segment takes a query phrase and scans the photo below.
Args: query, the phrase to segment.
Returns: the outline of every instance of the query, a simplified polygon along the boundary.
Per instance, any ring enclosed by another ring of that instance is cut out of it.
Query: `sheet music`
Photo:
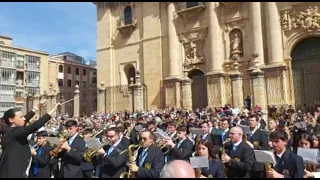
[[[266,163],[273,163],[271,164],[276,165],[276,159],[274,153],[272,151],[264,150],[254,150],[255,157],[257,162]]]
[[[298,147],[297,154],[298,155],[302,157],[304,161],[310,161],[315,163],[318,164],[319,154],[319,149],[313,148],[302,148]]]
[[[204,168],[209,167],[209,161],[207,156],[197,156],[193,157],[190,157],[190,163],[193,168]]]
[[[99,147],[99,142],[96,138],[93,138],[86,140],[87,147],[90,149],[95,149]]]

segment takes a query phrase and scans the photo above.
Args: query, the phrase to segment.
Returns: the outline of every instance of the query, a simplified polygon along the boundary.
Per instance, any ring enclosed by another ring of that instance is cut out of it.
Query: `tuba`
[[[128,164],[133,164],[135,160],[133,153],[134,155],[134,151],[132,151],[133,148],[137,148],[137,146],[139,150],[140,146],[141,148],[140,144],[135,145],[133,144],[132,144],[127,148],[128,149],[120,153],[121,154],[126,151],[128,151]],[[135,178],[135,173],[134,173],[129,170],[127,171],[129,172],[123,172],[120,176],[120,178]]]

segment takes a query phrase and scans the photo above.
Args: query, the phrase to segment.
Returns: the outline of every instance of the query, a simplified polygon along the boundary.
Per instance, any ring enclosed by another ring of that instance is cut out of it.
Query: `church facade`
[[[292,105],[297,106],[312,106],[320,100],[320,50],[320,3],[316,2],[95,2],[97,9],[97,68],[98,84],[100,83],[98,102],[98,112],[111,111],[147,109],[154,109],[168,107],[179,107],[188,109],[210,107],[217,107],[229,104],[235,107],[242,108],[244,104],[244,99],[250,98],[253,106],[258,105],[262,107]]]

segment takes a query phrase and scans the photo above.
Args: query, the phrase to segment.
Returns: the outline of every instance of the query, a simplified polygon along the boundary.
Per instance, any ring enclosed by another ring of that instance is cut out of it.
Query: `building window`
[[[187,8],[191,8],[197,6],[199,6],[199,2],[186,2],[186,6]]]
[[[78,81],[75,82],[77,86],[78,85],[81,83]]]
[[[63,66],[61,65],[59,65],[59,73],[63,73]]]
[[[70,80],[67,81],[67,86],[70,87],[72,86],[72,81]]]
[[[125,6],[124,13],[124,24],[127,25],[132,24],[132,10],[131,6],[127,6],[126,8]]]
[[[75,74],[78,75],[79,75],[79,68],[76,68],[75,70]]]
[[[86,81],[83,81],[83,88],[86,88]]]
[[[24,56],[26,57],[26,68],[29,69],[36,70],[40,70],[40,57],[32,56],[28,55]]]
[[[10,52],[0,51],[0,65],[4,67],[15,67],[15,64],[16,54]]]
[[[30,85],[40,85],[40,73],[34,72],[28,72],[26,73],[27,77],[26,75],[27,79],[27,84]]]
[[[59,87],[63,87],[63,79],[58,79],[58,85]]]
[[[83,76],[86,76],[86,69],[83,69]]]
[[[67,68],[67,73],[70,74],[72,73],[71,68],[69,65]]]
[[[67,60],[67,56],[63,56],[63,59],[64,61]]]

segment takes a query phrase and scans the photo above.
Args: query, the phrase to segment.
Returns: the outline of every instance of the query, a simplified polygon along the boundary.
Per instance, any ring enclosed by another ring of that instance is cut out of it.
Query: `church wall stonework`
[[[243,99],[249,97],[263,107],[270,105],[278,105],[295,104],[291,65],[291,53],[296,44],[309,37],[319,36],[320,20],[320,3],[290,2],[203,2],[188,8],[187,2],[110,2],[96,2],[97,10],[97,46],[98,82],[103,82],[106,89],[122,85],[124,89],[127,88],[123,78],[126,73],[123,67],[127,64],[132,64],[141,75],[141,83],[144,87],[144,92],[145,109],[154,109],[169,106],[174,107],[191,108],[196,98],[192,97],[190,90],[192,81],[187,76],[196,69],[201,70],[206,79],[207,93],[207,106],[212,107],[221,106],[228,103],[241,108]],[[117,102],[128,95],[120,90],[115,93],[107,90],[108,95],[104,97],[108,111],[117,111],[133,107],[124,103],[135,103],[128,99]],[[131,23],[125,25],[125,7],[131,7]],[[253,88],[265,88],[265,93],[254,95],[258,90]],[[260,70],[258,75],[251,72]],[[259,101],[252,98],[260,97]]]

